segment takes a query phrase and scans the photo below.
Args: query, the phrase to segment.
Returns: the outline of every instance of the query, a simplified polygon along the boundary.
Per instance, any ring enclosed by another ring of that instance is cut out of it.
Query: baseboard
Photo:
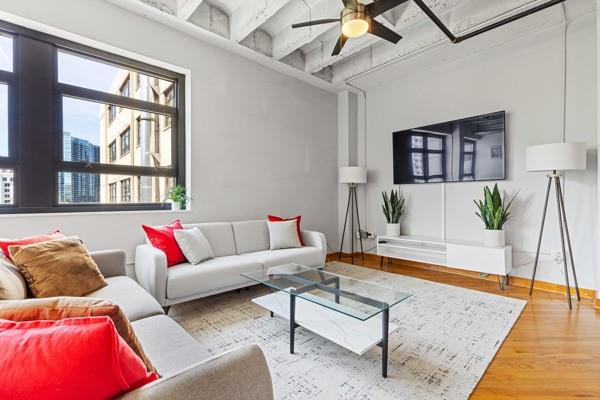
[[[456,274],[492,281],[497,281],[496,275],[488,275],[482,278],[480,273],[476,272],[430,264],[407,260],[391,259],[391,265],[398,264],[411,267],[424,268],[441,272]],[[534,289],[548,292],[565,294],[566,290],[565,285],[535,280]],[[595,307],[600,309],[600,299],[596,299],[596,291],[592,289],[579,288],[581,298],[595,300]],[[531,284],[531,280],[526,278],[510,276],[510,285],[529,288]],[[381,257],[370,253],[364,253],[365,260],[380,262]],[[327,256],[327,261],[334,261],[338,260],[340,252],[332,253]],[[361,252],[354,253],[354,259],[361,259]],[[351,257],[350,253],[342,253],[342,257],[347,258]],[[571,294],[576,295],[575,289],[571,286]]]

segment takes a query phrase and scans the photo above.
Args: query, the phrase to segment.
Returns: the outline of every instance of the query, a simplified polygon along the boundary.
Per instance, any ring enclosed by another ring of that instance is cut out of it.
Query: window
[[[128,97],[130,96],[130,81],[128,76],[127,78],[121,86],[119,90],[119,93],[121,96]]]
[[[463,150],[461,156],[461,180],[474,180],[475,161],[476,141],[471,139],[466,139],[466,137],[463,141]]]
[[[117,183],[115,182],[109,184],[109,202],[114,203],[116,203],[117,199]]]
[[[120,156],[122,157],[128,153],[129,153],[130,149],[130,130],[128,127],[125,131],[120,134]]]
[[[11,183],[9,187],[1,186],[0,213],[142,210],[167,208],[161,203],[171,186],[185,182],[184,102],[185,76],[175,72],[8,23],[0,21],[0,180]],[[154,150],[155,120],[172,119],[172,129],[161,136],[160,152],[131,153],[131,134],[135,133],[136,142],[148,140],[150,150]],[[142,194],[132,193],[131,186],[139,175]],[[142,121],[133,128],[128,128],[121,122],[138,120]],[[170,91],[169,105],[159,95]],[[143,88],[147,84],[149,89],[133,92],[135,84]],[[18,63],[13,63],[14,54],[19,54]],[[129,152],[132,156],[120,158]]]
[[[131,200],[131,179],[123,179],[125,180],[121,180],[121,188],[120,186],[121,192],[121,202],[124,203],[129,203]]]
[[[109,160],[112,162],[116,161],[117,157],[117,152],[116,141],[113,141],[109,146]]]
[[[136,81],[135,79],[136,84],[135,86],[137,90],[140,86],[141,80],[141,75],[140,73],[136,73],[136,75],[135,73]]]
[[[442,182],[446,174],[446,157],[445,136],[441,135],[425,133],[411,134],[410,148],[412,163],[412,177],[415,182]]]

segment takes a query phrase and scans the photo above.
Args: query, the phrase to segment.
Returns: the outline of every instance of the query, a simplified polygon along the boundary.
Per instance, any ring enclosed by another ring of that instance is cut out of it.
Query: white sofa
[[[184,228],[198,227],[204,234],[212,247],[215,257],[196,265],[184,263],[167,268],[166,255],[147,243],[136,246],[135,269],[138,282],[165,308],[175,304],[252,285],[256,283],[241,276],[240,273],[257,271],[273,266],[286,263],[296,263],[307,266],[320,268],[324,265],[327,250],[325,237],[322,233],[302,230],[303,247],[290,249],[270,250],[268,226],[266,220],[238,221],[237,222],[186,224]]]

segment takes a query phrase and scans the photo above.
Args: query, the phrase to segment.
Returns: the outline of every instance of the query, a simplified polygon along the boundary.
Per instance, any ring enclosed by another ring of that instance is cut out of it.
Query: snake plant
[[[395,224],[399,222],[400,217],[404,214],[404,208],[405,200],[402,194],[397,191],[391,190],[390,194],[384,191],[382,193],[383,201],[382,208],[388,224]]]
[[[484,222],[486,230],[502,230],[505,223],[511,217],[510,208],[518,193],[514,195],[510,201],[506,202],[506,199],[501,197],[497,183],[492,190],[487,186],[484,187],[484,199],[479,201],[473,200],[478,209],[477,216]]]

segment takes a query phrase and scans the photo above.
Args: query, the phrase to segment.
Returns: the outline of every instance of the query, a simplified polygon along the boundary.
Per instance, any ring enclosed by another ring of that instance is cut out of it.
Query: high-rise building
[[[61,172],[59,178],[60,182],[59,189],[59,201],[62,203],[88,203],[100,201],[100,177],[96,174],[81,173]],[[63,159],[66,161],[84,161],[96,163],[100,161],[100,148],[86,140],[74,137],[68,132],[63,132]]]

